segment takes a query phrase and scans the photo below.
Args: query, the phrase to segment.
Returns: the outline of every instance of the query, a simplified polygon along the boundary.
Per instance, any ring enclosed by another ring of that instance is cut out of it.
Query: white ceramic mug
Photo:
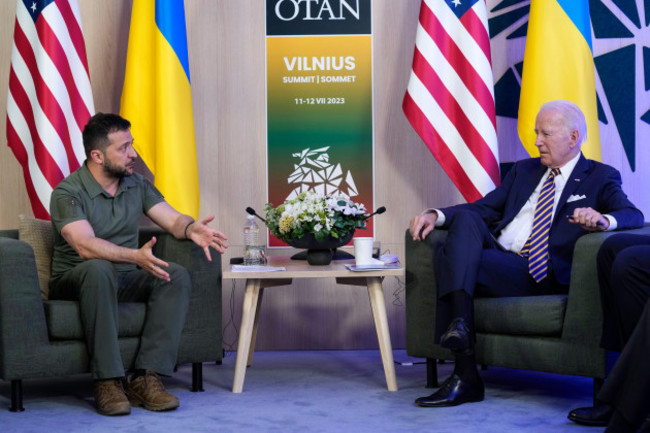
[[[367,265],[372,263],[372,255],[374,240],[372,237],[359,237],[359,238],[353,238],[355,259],[356,265]]]

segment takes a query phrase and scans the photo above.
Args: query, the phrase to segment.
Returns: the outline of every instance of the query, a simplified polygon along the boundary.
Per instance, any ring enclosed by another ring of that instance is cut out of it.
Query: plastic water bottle
[[[243,265],[262,265],[265,263],[263,247],[260,243],[259,236],[260,229],[257,223],[256,223],[254,215],[248,215],[243,231],[244,243],[244,254]]]

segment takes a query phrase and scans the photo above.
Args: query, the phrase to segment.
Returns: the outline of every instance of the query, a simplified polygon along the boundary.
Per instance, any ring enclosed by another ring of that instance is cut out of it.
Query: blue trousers
[[[438,292],[435,342],[439,341],[440,335],[445,332],[454,315],[450,295],[457,291],[465,291],[471,298],[478,297],[507,297],[544,295],[567,292],[568,287],[558,284],[553,275],[552,266],[549,266],[549,276],[537,284],[528,271],[528,259],[513,252],[504,250],[498,243],[479,214],[469,210],[457,212],[449,227],[446,240],[434,252],[434,265]],[[473,322],[470,329],[474,329]]]

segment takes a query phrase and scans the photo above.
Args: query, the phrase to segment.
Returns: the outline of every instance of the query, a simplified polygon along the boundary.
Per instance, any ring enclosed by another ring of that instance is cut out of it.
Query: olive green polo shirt
[[[134,249],[138,248],[138,229],[143,213],[147,213],[154,205],[164,201],[162,194],[147,180],[141,175],[136,173],[121,179],[115,197],[108,194],[96,181],[85,164],[62,181],[53,191],[50,204],[51,219],[54,231],[54,246],[52,268],[52,278],[56,278],[83,261],[77,253],[60,234],[64,226],[74,221],[87,220],[93,229],[95,236],[119,246]],[[117,271],[135,269],[135,264],[125,263],[117,263]]]

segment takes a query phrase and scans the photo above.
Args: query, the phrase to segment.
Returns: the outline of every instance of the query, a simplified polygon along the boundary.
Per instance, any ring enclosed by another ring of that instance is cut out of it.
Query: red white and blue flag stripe
[[[25,181],[34,214],[37,218],[49,219],[49,205],[51,192],[61,180],[81,165],[85,159],[82,137],[82,130],[94,110],[85,46],[77,0],[18,0],[12,50],[7,107],[7,135],[8,145],[22,166]]]
[[[422,0],[412,70],[403,104],[403,109],[409,121],[466,200],[471,202],[482,197],[500,183],[493,80],[486,6],[484,0]]]

